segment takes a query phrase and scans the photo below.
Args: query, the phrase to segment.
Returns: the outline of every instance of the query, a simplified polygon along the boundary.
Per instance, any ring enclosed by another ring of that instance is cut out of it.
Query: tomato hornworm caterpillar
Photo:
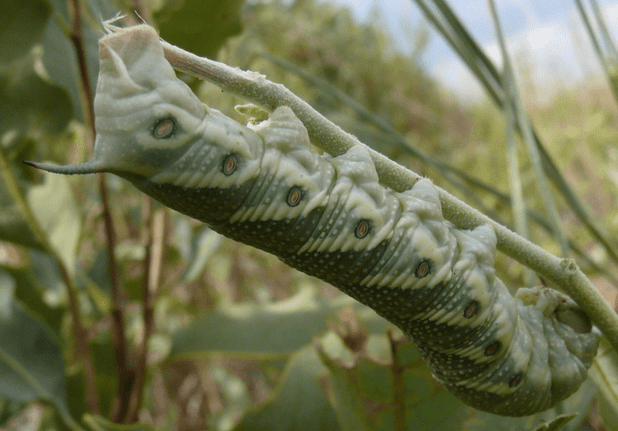
[[[372,309],[400,328],[417,345],[437,380],[470,406],[501,415],[520,416],[546,410],[576,391],[585,378],[599,341],[599,333],[569,298],[549,288],[520,289],[515,299],[494,272],[496,236],[488,225],[462,231],[443,219],[438,193],[429,180],[420,180],[409,190],[399,193],[381,185],[368,151],[360,145],[337,157],[313,153],[305,127],[288,107],[279,107],[265,120],[245,127],[204,104],[179,80],[165,58],[156,32],[144,24],[103,37],[100,42],[100,71],[95,101],[97,135],[93,160],[78,165],[56,166],[27,162],[35,167],[62,174],[113,173],[130,181],[140,190],[173,209],[204,222],[219,233],[274,254],[289,265],[328,282]],[[583,328],[569,323],[567,315],[584,323]]]

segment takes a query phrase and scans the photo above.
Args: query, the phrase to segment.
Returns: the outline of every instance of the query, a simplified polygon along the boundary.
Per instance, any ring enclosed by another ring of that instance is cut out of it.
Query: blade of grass
[[[590,0],[591,7],[595,16],[599,30],[607,48],[609,52],[608,57],[615,63],[618,59],[618,52],[611,36],[609,32],[602,12],[596,0]]]
[[[523,108],[514,72],[510,59],[500,21],[493,0],[487,0],[488,5],[502,54],[505,79],[507,82],[507,95],[509,100],[505,102],[505,107],[509,104],[508,111],[515,116],[511,120],[517,120],[525,142],[530,160],[534,168],[537,184],[552,226],[552,231],[559,243],[563,257],[567,257],[569,253],[568,243],[559,218],[557,209],[552,195],[549,189],[537,146],[535,145],[531,127],[529,120]],[[516,150],[514,156],[516,160]]]
[[[570,187],[543,146],[535,130],[532,129],[533,138],[538,149],[548,178],[552,181],[569,206],[595,239],[603,246],[612,260],[618,264],[618,251],[615,243],[590,214],[588,209]],[[459,54],[460,50],[458,42],[453,40],[451,27],[455,25],[460,32],[465,30],[464,26],[459,23],[457,17],[451,10],[446,2],[435,0],[439,7],[440,11],[445,11],[449,19],[446,23],[433,12],[424,0],[413,0],[427,15],[428,11],[432,16],[426,15],[432,23],[440,22],[436,29],[440,32],[455,51]],[[488,93],[499,107],[503,108],[503,99],[495,96],[497,91],[504,94],[504,88],[501,79],[494,80],[500,85],[499,91],[486,84],[485,75],[476,73],[477,67],[474,62],[462,57],[464,61],[483,85]],[[491,76],[496,69],[491,61],[483,54],[479,59],[483,64],[484,69]],[[474,41],[473,46],[479,47],[467,32],[461,35],[465,40]],[[446,24],[451,25],[449,28]]]
[[[593,48],[598,58],[608,83],[612,91],[615,100],[618,101],[618,89],[616,88],[614,76],[616,74],[615,67],[611,67],[604,53],[599,40],[592,26],[592,24],[584,6],[581,0],[575,0],[575,4],[580,17],[581,18],[587,33]],[[596,25],[599,26],[598,20]]]
[[[453,29],[447,26],[443,21],[424,0],[413,0],[423,11],[426,17],[436,28],[448,42],[449,44],[473,72],[483,85],[494,101],[501,106],[504,95],[502,85],[499,80],[499,75],[489,60],[483,61],[484,54],[473,41],[469,44],[460,43],[462,35],[460,35]]]
[[[516,232],[525,238],[529,238],[527,219],[521,181],[516,142],[516,119],[512,103],[505,103],[504,113],[506,121],[505,126],[505,138],[507,146],[507,163],[509,182],[512,197],[511,201],[512,203],[511,210]],[[530,269],[526,268],[524,275],[524,285],[530,285],[530,282],[536,278]],[[512,87],[513,82],[510,76],[506,79],[507,87],[507,97],[511,97],[514,90]],[[505,75],[509,75],[509,71],[505,68]]]

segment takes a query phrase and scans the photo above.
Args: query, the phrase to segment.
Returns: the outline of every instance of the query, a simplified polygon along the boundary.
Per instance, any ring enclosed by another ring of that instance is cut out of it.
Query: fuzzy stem
[[[470,229],[483,224],[492,225],[497,237],[497,246],[499,250],[533,270],[557,286],[576,301],[587,313],[608,339],[614,348],[618,351],[618,317],[590,281],[571,259],[560,259],[494,221],[438,187],[444,217],[462,229]],[[355,145],[364,145],[324,117],[282,85],[269,82],[265,77],[254,72],[243,71],[209,59],[197,56],[161,40],[165,57],[175,69],[211,82],[227,92],[252,102],[270,111],[279,106],[289,106],[304,124],[313,143],[332,155],[342,154]],[[365,146],[373,158],[381,183],[397,191],[401,191],[411,188],[420,176]]]

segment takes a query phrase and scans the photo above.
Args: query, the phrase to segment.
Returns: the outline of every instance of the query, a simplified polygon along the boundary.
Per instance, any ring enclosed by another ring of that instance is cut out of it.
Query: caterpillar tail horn
[[[54,165],[50,164],[33,162],[24,160],[23,162],[27,165],[35,168],[53,173],[72,175],[79,174],[77,175],[92,174],[106,172],[107,170],[103,168],[100,162],[93,160],[78,164],[60,165]]]

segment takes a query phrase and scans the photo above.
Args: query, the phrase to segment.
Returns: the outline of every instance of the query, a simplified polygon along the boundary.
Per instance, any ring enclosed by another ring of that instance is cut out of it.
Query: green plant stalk
[[[552,225],[552,230],[560,245],[563,257],[568,257],[569,252],[568,241],[564,232],[560,224],[558,213],[553,197],[549,189],[539,153],[534,141],[529,120],[524,111],[516,81],[514,72],[502,30],[498,14],[493,0],[487,0],[488,5],[502,54],[503,59],[505,79],[507,87],[507,98],[505,106],[510,112],[515,114],[526,144],[529,157],[533,166],[538,186]]]
[[[597,22],[597,24],[606,46],[610,53],[611,60],[615,63],[618,59],[618,52],[611,36],[609,32],[602,12],[596,0],[590,0],[591,7]]]
[[[412,0],[420,6],[431,21],[451,45],[453,49],[457,52],[483,85],[496,104],[502,109],[504,108],[503,98],[504,88],[502,80],[493,64],[482,51],[467,32],[445,1],[441,0],[434,0],[449,26],[436,16],[426,4],[424,0]],[[578,218],[590,232],[603,246],[613,261],[618,263],[618,253],[613,242],[590,214],[586,207],[568,185],[566,181],[543,146],[537,134],[532,130],[533,137],[542,159],[544,168],[548,176],[563,196]],[[462,50],[458,42],[454,41],[450,32],[454,32],[459,39],[466,41],[468,48]],[[461,55],[463,51],[475,53],[478,57],[471,59],[469,54]],[[477,63],[481,63],[482,67],[478,67]],[[494,83],[500,88],[495,88]]]
[[[618,90],[614,81],[612,71],[604,54],[598,39],[592,27],[590,20],[582,3],[581,0],[575,0],[578,11],[589,36],[594,49],[613,94],[615,100],[618,102]]]
[[[515,115],[513,111],[512,104],[506,104],[504,111],[506,121],[505,128],[505,137],[507,145],[507,161],[509,181],[512,199],[512,206],[511,210],[516,233],[525,238],[529,238],[526,211],[521,183],[516,142],[516,122]],[[528,285],[535,277],[528,268],[524,274],[524,285]],[[510,94],[512,90],[511,81],[507,79],[507,94]]]
[[[463,44],[458,42],[462,39],[460,34],[453,35],[452,32],[433,11],[429,5],[423,0],[413,0],[422,10],[427,18],[447,40],[452,48],[456,51],[461,59],[465,62],[475,75],[481,82],[486,90],[494,100],[501,104],[504,97],[504,92],[497,73],[493,73],[487,66],[492,64],[489,60],[478,62],[479,56],[475,57],[474,53],[485,55],[478,48],[475,43],[469,44]],[[464,37],[465,40],[471,41],[470,38]]]
[[[553,283],[574,299],[588,314],[609,340],[614,349],[618,350],[618,317],[590,281],[571,259],[560,259],[511,231],[443,190],[438,189],[442,205],[444,216],[460,228],[470,229],[483,224],[491,225],[495,232],[498,240],[498,248],[507,255],[527,266]],[[224,91],[250,101],[270,111],[279,106],[289,106],[304,124],[313,143],[332,155],[340,155],[355,145],[364,145],[320,114],[308,104],[282,85],[273,83],[258,73],[243,71],[218,62],[189,53],[162,40],[165,57],[173,67],[181,71],[213,83]],[[381,183],[397,191],[403,191],[413,186],[420,176],[389,159],[385,156],[368,148],[377,170]]]

